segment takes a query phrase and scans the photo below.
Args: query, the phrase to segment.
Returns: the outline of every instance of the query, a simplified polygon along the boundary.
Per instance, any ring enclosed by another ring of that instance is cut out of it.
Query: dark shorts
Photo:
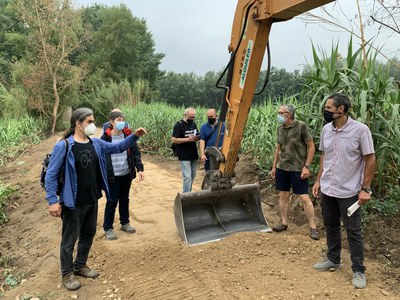
[[[291,186],[292,187],[293,193],[298,195],[307,194],[308,194],[308,179],[304,179],[304,180],[300,178],[301,174],[301,172],[290,171],[286,171],[277,168],[276,171],[276,190],[281,191],[290,191]]]

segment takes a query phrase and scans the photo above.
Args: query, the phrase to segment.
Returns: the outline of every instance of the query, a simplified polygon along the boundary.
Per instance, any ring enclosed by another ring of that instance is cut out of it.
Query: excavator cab
[[[269,33],[273,23],[288,20],[300,14],[333,1],[327,0],[238,0],[232,28],[231,42],[228,48],[231,54],[230,60],[217,83],[217,88],[225,89],[224,100],[221,106],[219,131],[224,121],[225,132],[221,150],[216,147],[207,148],[211,165],[204,179],[201,191],[177,194],[174,205],[175,220],[179,235],[188,245],[192,245],[219,240],[233,233],[244,231],[271,231],[262,211],[259,188],[258,184],[236,185],[234,181],[235,175],[234,170],[244,131],[254,95],[264,54],[268,44]],[[221,78],[226,78],[226,85],[220,85]],[[267,71],[269,75],[270,57],[268,50],[268,58],[269,66]]]

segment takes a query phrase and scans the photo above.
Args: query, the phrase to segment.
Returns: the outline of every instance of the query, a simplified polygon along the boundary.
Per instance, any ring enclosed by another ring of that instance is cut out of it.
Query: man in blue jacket
[[[96,138],[88,138],[96,132],[94,121],[93,110],[86,108],[79,108],[72,113],[71,120],[71,127],[64,133],[64,139],[68,140],[68,147],[63,141],[59,141],[53,149],[45,179],[46,193],[46,198],[49,203],[49,211],[51,216],[62,218],[62,236],[60,248],[61,271],[63,284],[69,290],[78,290],[81,285],[74,275],[82,276],[86,278],[95,278],[100,274],[96,271],[90,269],[86,264],[96,230],[98,210],[98,199],[102,197],[101,189],[109,196],[109,191],[107,177],[106,154],[122,152],[133,146],[140,136],[146,135],[146,129],[138,128],[134,133],[119,143],[108,143]],[[58,176],[64,162],[65,154],[65,182],[59,197],[57,197]],[[76,259],[73,262],[73,250],[78,240]]]
[[[206,148],[211,146],[217,146],[219,149],[222,145],[224,136],[225,128],[225,124],[222,124],[221,131],[219,132],[219,123],[220,123],[218,119],[217,113],[215,109],[212,108],[207,111],[207,122],[201,126],[200,133],[200,158],[201,162],[205,164],[205,171],[208,171],[210,168],[209,156],[205,154]],[[217,137],[218,137],[218,141],[218,145],[216,145]]]

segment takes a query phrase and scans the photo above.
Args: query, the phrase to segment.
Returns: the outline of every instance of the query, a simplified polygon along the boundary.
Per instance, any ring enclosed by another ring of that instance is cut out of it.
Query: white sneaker
[[[314,264],[314,269],[315,269],[319,271],[334,271],[339,268],[340,268],[340,264],[336,264],[331,261],[327,258],[324,259],[324,260],[318,263]]]
[[[126,223],[128,224],[121,225],[121,230],[129,233],[134,233],[136,232],[135,228],[134,228],[129,224],[131,223]]]
[[[117,237],[114,232],[113,229],[108,229],[110,230],[105,231],[105,235],[108,240],[116,240],[117,238]]]
[[[354,287],[358,289],[362,289],[366,287],[367,283],[365,274],[364,274],[360,272],[354,272],[353,275],[352,283]]]

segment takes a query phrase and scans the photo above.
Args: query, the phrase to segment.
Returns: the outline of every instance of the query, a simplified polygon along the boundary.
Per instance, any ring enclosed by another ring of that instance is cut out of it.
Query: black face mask
[[[333,121],[334,120],[333,115],[335,113],[325,110],[324,110],[323,114],[324,120],[328,123]]]
[[[187,119],[186,121],[189,125],[193,123],[193,119]]]
[[[340,116],[344,114],[343,113],[333,112],[329,112],[331,111],[324,110],[323,116],[325,121],[328,123],[333,121],[340,117]],[[334,114],[338,115],[335,119],[333,116]]]
[[[212,125],[216,122],[216,118],[208,118],[208,122],[211,126]]]

